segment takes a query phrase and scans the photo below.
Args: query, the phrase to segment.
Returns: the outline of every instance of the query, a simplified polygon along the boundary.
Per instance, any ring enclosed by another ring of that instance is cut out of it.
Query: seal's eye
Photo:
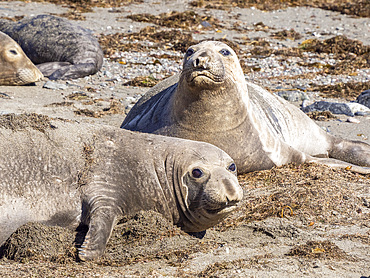
[[[234,172],[236,171],[236,167],[235,163],[231,163],[228,168],[229,171]]]
[[[201,170],[197,168],[196,168],[192,170],[192,176],[195,178],[199,178],[203,176],[203,174],[202,170]]]
[[[222,49],[218,52],[220,53],[224,56],[228,56],[232,54],[231,53],[228,49]]]
[[[188,56],[192,56],[190,55],[194,54],[195,50],[194,52],[194,49],[190,48],[186,51],[186,55]]]
[[[12,49],[8,51],[10,52],[10,53],[14,55],[17,55],[18,53],[16,50]]]

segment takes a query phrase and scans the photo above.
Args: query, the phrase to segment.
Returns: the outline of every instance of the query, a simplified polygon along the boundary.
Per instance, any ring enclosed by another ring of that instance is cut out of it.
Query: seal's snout
[[[193,68],[200,69],[209,69],[209,57],[207,56],[200,56],[195,59],[194,58],[193,64]]]
[[[186,77],[187,82],[192,86],[199,87],[207,87],[213,86],[217,83],[223,82],[225,74],[224,67],[223,63],[219,56],[217,52],[212,49],[201,49],[194,52],[191,57],[185,60],[183,67],[184,71],[183,73]]]
[[[230,179],[223,179],[222,181],[224,188],[224,197],[226,200],[226,205],[229,206],[234,205],[241,201],[243,197],[243,193],[242,189],[237,182],[235,184],[235,181],[231,181]]]
[[[224,169],[219,169],[211,174],[212,178],[208,183],[204,191],[206,197],[207,203],[205,206],[208,213],[215,214],[226,214],[230,212],[235,209],[237,204],[242,200],[243,196],[243,190],[239,184],[236,176],[231,173],[226,174]]]

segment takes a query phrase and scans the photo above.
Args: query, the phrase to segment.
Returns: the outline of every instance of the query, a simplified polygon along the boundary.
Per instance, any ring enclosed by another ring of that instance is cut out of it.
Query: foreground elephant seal
[[[100,70],[103,62],[103,52],[96,38],[91,35],[89,31],[65,19],[50,15],[40,15],[35,17],[25,18],[15,23],[7,20],[0,20],[0,31],[6,33],[16,41],[31,60],[41,71],[44,75],[53,80],[60,79],[72,79],[94,74]]]
[[[200,232],[216,224],[234,209],[243,196],[242,190],[237,181],[235,164],[225,152],[210,144],[175,138],[146,134],[135,133],[117,128],[98,125],[80,124],[55,120],[33,114],[29,116],[7,115],[0,117],[0,195],[0,244],[18,227],[30,221],[75,228],[81,222],[88,225],[89,229],[78,256],[83,260],[93,259],[102,254],[117,218],[124,214],[130,214],[143,210],[152,210],[160,213],[187,232]]]
[[[181,74],[162,81],[146,93],[131,110],[124,121],[121,127],[126,129],[190,139],[212,143],[227,152],[235,161],[240,173],[252,171],[267,169],[289,163],[317,162],[343,168],[349,166],[352,170],[369,174],[370,169],[366,167],[360,167],[339,161],[340,160],[363,166],[370,166],[370,148],[368,144],[336,138],[326,133],[300,110],[286,101],[251,83],[246,82],[236,54],[232,49],[223,43],[208,41],[190,47],[186,53]],[[326,157],[332,157],[338,159],[318,159],[311,156]]]
[[[0,85],[22,85],[32,83],[40,80],[43,76],[39,70],[29,59],[18,44],[14,40],[4,33],[0,32]]]

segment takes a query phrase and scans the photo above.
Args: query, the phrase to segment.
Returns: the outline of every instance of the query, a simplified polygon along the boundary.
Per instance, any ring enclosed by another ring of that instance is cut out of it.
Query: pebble
[[[130,97],[126,97],[125,100],[127,103],[131,104],[135,104],[137,102],[138,98],[133,97],[129,96]]]
[[[294,90],[292,91],[280,91],[276,93],[279,96],[290,102],[301,102],[309,99],[309,98],[306,93],[301,91]]]
[[[0,98],[5,99],[11,99],[15,97],[9,95],[5,93],[0,92]]]
[[[351,123],[355,123],[359,124],[360,122],[361,121],[353,117],[349,117],[351,118],[347,118],[346,121],[347,122]]]
[[[63,90],[68,88],[69,87],[65,84],[58,83],[50,81],[47,81],[43,86],[43,88],[55,90]]]

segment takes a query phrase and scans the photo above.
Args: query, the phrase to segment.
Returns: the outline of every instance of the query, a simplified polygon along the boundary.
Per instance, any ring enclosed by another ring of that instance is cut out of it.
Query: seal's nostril
[[[200,57],[196,58],[193,62],[193,67],[195,68],[199,68],[208,69],[209,64],[208,62],[208,58],[206,57]]]
[[[200,60],[198,57],[195,61],[195,66],[197,66],[197,68],[200,64]]]
[[[229,200],[228,196],[226,196],[226,200],[225,204],[228,205],[230,202],[230,198]]]

